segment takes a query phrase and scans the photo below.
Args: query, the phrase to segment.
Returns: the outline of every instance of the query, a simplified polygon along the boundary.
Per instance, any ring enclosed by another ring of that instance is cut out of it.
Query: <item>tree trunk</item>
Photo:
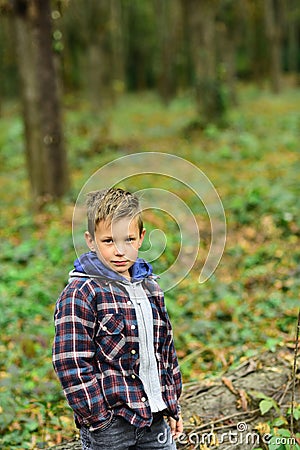
[[[191,30],[192,55],[195,73],[196,97],[198,112],[200,116],[200,120],[203,126],[212,123],[221,122],[224,111],[221,89],[217,73],[216,44],[215,20],[217,12],[218,0],[187,0],[190,30]]]
[[[287,51],[288,52],[287,57],[287,64],[289,72],[297,73],[298,69],[298,55],[300,54],[299,41],[298,37],[300,32],[299,21],[300,8],[296,0],[291,0],[286,5],[288,9],[287,14],[287,42],[288,46]]]
[[[111,81],[108,74],[109,68],[108,59],[108,55],[104,48],[100,38],[99,40],[90,42],[89,46],[88,46],[86,55],[87,67],[87,75],[86,79],[87,83],[86,87],[89,100],[93,110],[97,112],[103,111],[104,109],[111,101],[112,96],[111,91]]]
[[[249,41],[251,42],[250,49],[249,47],[248,51],[251,56],[251,70],[254,76],[254,79],[259,88],[263,89],[264,85],[265,78],[269,76],[269,67],[270,65],[268,60],[269,44],[265,37],[265,25],[264,12],[263,10],[264,6],[263,2],[257,1],[253,4],[253,8],[251,12],[252,19],[250,23]]]
[[[180,84],[185,88],[189,88],[193,83],[193,61],[191,45],[191,32],[189,22],[190,24],[189,17],[189,8],[185,0],[181,0],[180,5],[181,5],[181,9],[182,45],[183,53],[182,57],[183,61],[182,80]]]
[[[157,32],[159,43],[160,55],[158,81],[158,90],[161,97],[167,105],[174,95],[176,90],[174,72],[174,57],[176,49],[175,27],[176,25],[176,10],[177,4],[168,0],[163,1],[159,0],[156,2],[157,22]]]
[[[125,73],[125,54],[124,31],[124,21],[122,3],[118,0],[111,0],[110,5],[110,31],[112,51],[112,71],[113,75],[112,88],[113,93],[116,98],[125,91],[126,86]]]
[[[219,71],[222,83],[226,85],[227,91],[226,100],[227,104],[233,105],[237,105],[237,98],[236,83],[237,75],[236,58],[238,46],[241,41],[241,34],[245,32],[241,25],[244,12],[244,4],[242,5],[238,2],[231,0],[220,4],[217,23],[216,25],[217,35],[217,41],[218,53],[217,60],[221,62],[221,66]]]
[[[65,192],[68,186],[68,179],[66,154],[63,143],[60,108],[58,93],[58,87],[52,49],[52,37],[50,0],[30,0],[26,2],[16,0],[15,7],[16,40],[19,70],[22,88],[26,142],[26,152],[28,171],[34,200],[37,206],[49,200],[61,197]]]
[[[268,39],[270,51],[270,72],[271,86],[274,93],[279,93],[281,86],[281,40],[280,7],[280,3],[276,0],[264,0],[265,19],[266,33]]]
[[[112,98],[112,65],[110,31],[110,3],[106,0],[92,0],[88,2],[81,2],[81,6],[84,15],[82,23],[86,46],[86,52],[83,56],[86,69],[86,89],[92,108],[98,112],[102,112],[109,103],[110,105]]]
[[[237,105],[236,84],[236,69],[235,58],[236,54],[235,39],[232,35],[233,30],[225,23],[218,23],[218,36],[219,40],[218,44],[220,55],[220,61],[222,61],[222,68],[221,73],[223,84],[225,81],[228,91],[228,100],[230,104]]]

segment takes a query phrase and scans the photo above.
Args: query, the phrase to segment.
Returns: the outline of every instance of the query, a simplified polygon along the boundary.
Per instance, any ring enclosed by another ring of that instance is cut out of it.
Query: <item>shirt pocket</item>
[[[105,359],[111,360],[115,359],[119,357],[123,354],[125,349],[126,339],[124,333],[125,324],[124,320],[124,316],[121,314],[106,314],[99,322],[98,330],[96,336],[96,341],[98,344],[98,357]]]

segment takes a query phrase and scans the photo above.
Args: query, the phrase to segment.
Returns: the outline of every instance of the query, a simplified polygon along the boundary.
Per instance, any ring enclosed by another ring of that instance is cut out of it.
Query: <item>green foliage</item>
[[[259,406],[260,411],[262,415],[264,415],[270,411],[273,407],[276,411],[276,412],[280,413],[280,409],[279,408],[276,401],[271,397],[269,397],[264,394],[260,392],[252,391],[251,394],[258,399],[260,399]]]
[[[292,436],[290,431],[286,428],[279,428],[275,425],[271,429],[271,438],[268,443],[268,450],[300,450],[300,445],[297,443],[296,438],[299,439],[300,434],[298,433],[294,436]]]
[[[263,440],[269,450],[300,450],[299,439],[300,433],[292,434],[289,428],[289,424],[287,419],[283,414],[281,408],[273,398],[267,396],[260,392],[252,391],[251,395],[260,400],[259,405],[260,411],[262,415],[269,413],[274,408],[276,416],[267,422],[267,426],[263,427],[265,432],[269,428],[269,433],[264,433]],[[294,410],[294,416],[295,420],[299,420],[300,417],[299,412],[299,404]],[[290,408],[287,412],[287,417],[290,415]],[[263,450],[258,448],[254,450]]]
[[[240,92],[240,106],[228,114],[228,128],[220,129],[213,125],[187,136],[183,131],[195,113],[195,106],[189,97],[179,97],[167,106],[162,105],[155,95],[148,93],[138,96],[125,96],[114,109],[110,109],[100,118],[90,113],[86,104],[70,98],[66,100],[65,131],[73,180],[73,189],[62,203],[52,205],[36,216],[31,213],[24,157],[23,130],[18,112],[8,105],[0,125],[0,148],[3,173],[0,182],[2,204],[1,217],[0,291],[2,312],[0,319],[0,391],[1,403],[0,446],[3,450],[42,448],[75,434],[72,417],[52,368],[51,347],[53,336],[53,314],[55,301],[66,282],[75,257],[71,235],[73,204],[81,187],[92,174],[104,164],[131,151],[162,151],[176,154],[196,164],[213,182],[224,204],[228,226],[227,245],[221,262],[215,274],[203,286],[198,283],[199,272],[210,243],[210,223],[203,207],[197,202],[193,193],[171,180],[162,180],[163,187],[174,191],[188,204],[200,224],[201,242],[199,258],[188,276],[165,297],[173,325],[177,351],[185,381],[194,380],[216,373],[261,349],[275,351],[293,336],[298,305],[300,253],[299,249],[300,221],[298,212],[300,207],[298,149],[300,116],[298,91],[289,91],[277,98],[245,88]],[[149,233],[156,228],[163,228],[167,238],[167,245],[161,257],[153,263],[155,273],[160,273],[174,261],[179,252],[179,229],[175,222],[164,213],[149,214],[146,226]],[[130,179],[130,188],[137,189],[156,186],[160,179],[145,176]],[[260,398],[260,410],[266,416],[278,413],[271,398]],[[279,417],[272,425],[275,434],[288,427]],[[294,409],[294,420],[299,420],[299,407]],[[149,241],[145,240],[144,249],[149,247]]]

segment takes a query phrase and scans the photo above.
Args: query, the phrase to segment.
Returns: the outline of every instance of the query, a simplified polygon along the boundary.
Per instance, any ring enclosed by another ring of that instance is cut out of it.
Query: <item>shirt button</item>
[[[131,352],[131,354],[134,354],[132,355],[136,354],[136,350],[132,349]]]
[[[133,373],[131,376],[132,379],[135,379],[136,377]]]
[[[133,303],[131,301],[127,301],[127,305],[131,305]]]
[[[146,401],[146,397],[142,397],[141,400],[143,402],[145,402]]]
[[[133,330],[137,327],[135,325],[131,325],[131,329]]]
[[[105,331],[107,331],[107,326],[103,326],[102,329]]]

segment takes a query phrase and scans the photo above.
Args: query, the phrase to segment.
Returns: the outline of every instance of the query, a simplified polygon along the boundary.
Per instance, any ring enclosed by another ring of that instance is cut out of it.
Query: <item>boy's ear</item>
[[[89,232],[87,230],[84,234],[85,240],[87,245],[91,251],[95,251],[95,243],[93,238]]]
[[[146,230],[144,227],[140,235],[139,245],[139,249],[140,248],[143,242],[145,236]]]

